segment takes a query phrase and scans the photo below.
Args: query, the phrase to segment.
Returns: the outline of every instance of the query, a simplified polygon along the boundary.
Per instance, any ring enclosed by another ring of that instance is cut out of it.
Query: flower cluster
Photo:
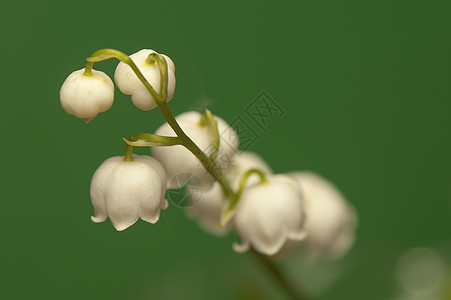
[[[124,230],[135,223],[139,218],[153,224],[159,220],[161,211],[169,206],[165,196],[167,189],[177,189],[186,185],[186,192],[192,199],[193,206],[187,209],[187,214],[208,232],[221,236],[234,229],[241,238],[241,243],[234,243],[233,248],[238,252],[245,252],[251,247],[262,254],[273,255],[296,248],[304,248],[312,256],[324,255],[338,257],[346,253],[353,243],[357,219],[356,211],[335,186],[320,176],[310,172],[296,172],[284,174],[275,174],[266,162],[254,152],[238,152],[239,136],[223,119],[213,115],[208,111],[204,113],[192,111],[173,117],[167,104],[173,97],[175,89],[175,65],[169,57],[151,50],[142,50],[129,56],[113,49],[104,49],[96,52],[89,58],[85,68],[71,74],[62,85],[60,93],[61,104],[65,111],[87,122],[111,107],[114,99],[114,83],[106,74],[92,69],[94,63],[111,58],[120,59],[114,75],[114,81],[121,92],[131,96],[132,103],[141,110],[150,110],[158,106],[167,122],[162,125],[153,133],[143,133],[135,135],[126,140],[126,155],[112,157],[104,161],[95,172],[91,182],[91,198],[94,209],[92,220],[97,223],[109,219],[118,231]],[[151,146],[153,156],[133,154],[133,147]],[[201,189],[201,193],[193,194],[193,186]]]

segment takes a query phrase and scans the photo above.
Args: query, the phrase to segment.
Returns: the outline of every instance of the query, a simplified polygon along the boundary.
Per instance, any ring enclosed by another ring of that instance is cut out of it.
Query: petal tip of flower
[[[233,246],[233,250],[238,253],[243,253],[248,251],[250,247],[250,245],[248,241],[243,241],[242,244],[237,243],[233,243],[232,248]]]
[[[142,220],[152,224],[156,224],[159,220],[160,218],[160,211],[158,211],[158,212],[145,215],[146,214],[141,214],[140,217]]]
[[[87,124],[94,118],[79,118],[85,122],[85,124]]]
[[[279,252],[281,248],[282,247],[271,247],[273,248],[264,249],[264,251],[258,251],[268,256],[272,256]]]
[[[136,221],[131,223],[126,224],[128,223],[124,223],[114,224],[113,222],[113,225],[117,231],[123,231],[133,225]]]
[[[123,231],[129,227],[130,226],[122,225],[124,224],[120,224],[118,225],[114,225],[115,229],[118,231]]]
[[[98,216],[91,216],[91,221],[95,223],[100,223],[105,221],[106,219],[106,217]]]
[[[169,204],[168,200],[166,199],[164,199],[162,207],[163,210],[166,210],[168,208]]]
[[[152,224],[156,224],[159,220],[159,216],[151,218],[149,218],[145,219],[145,221]]]

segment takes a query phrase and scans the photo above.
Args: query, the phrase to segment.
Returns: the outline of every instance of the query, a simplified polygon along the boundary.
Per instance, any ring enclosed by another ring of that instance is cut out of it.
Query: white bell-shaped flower
[[[186,212],[189,217],[197,221],[198,225],[207,232],[220,237],[225,235],[229,232],[230,228],[229,226],[219,226],[222,209],[226,202],[226,200],[221,187],[216,181],[210,189],[202,189],[188,185],[186,192],[191,199],[192,206],[186,209]]]
[[[268,255],[273,255],[277,253],[288,240],[301,240],[305,238],[306,234],[304,226],[304,219],[305,221],[303,202],[299,188],[295,181],[290,177],[286,175],[279,174],[266,177],[269,181],[265,183],[257,183],[247,187],[244,191],[236,209],[236,213],[233,220],[234,227],[242,239],[242,244],[234,244],[235,251],[240,252],[248,251],[250,244],[258,252]]]
[[[135,106],[142,110],[147,111],[156,107],[157,105],[154,98],[139,79],[133,71],[127,64],[120,62],[117,67],[114,76],[116,84],[123,94],[130,95]],[[129,56],[131,58],[146,79],[158,94],[160,89],[160,71],[157,63],[155,62],[149,64],[147,59],[151,53],[158,53],[153,50],[148,49],[144,49]],[[175,66],[172,60],[167,55],[162,55],[166,60],[168,68],[168,75],[167,102],[169,102],[173,97],[176,85],[175,70]]]
[[[197,185],[201,186],[206,189],[211,187],[214,179],[201,163],[196,156],[184,147],[179,145],[167,147],[152,147],[152,153],[159,161],[163,166],[166,172],[168,180],[168,188],[173,189],[180,188],[188,181],[195,181]],[[214,139],[213,130],[211,126],[202,121],[204,119],[203,115],[198,112],[190,111],[177,116],[176,119],[182,129],[206,155],[210,155],[214,150]],[[218,117],[214,116],[220,137],[220,143],[216,158],[216,163],[220,171],[224,173],[227,171],[231,164],[233,157],[236,153],[238,146],[238,137],[236,133],[225,121]],[[165,123],[154,133],[158,135],[171,136],[176,136],[169,124]]]
[[[307,237],[302,243],[306,248],[311,257],[315,258],[320,255],[336,258],[343,256],[353,245],[355,238],[355,231],[357,224],[357,215],[355,210],[338,189],[330,182],[316,173],[306,171],[304,172],[296,172],[291,174],[295,179],[299,185],[305,202],[305,209],[307,217],[306,223]]]
[[[191,202],[195,204],[187,209],[187,214],[198,222],[200,227],[212,234],[219,236],[223,236],[229,232],[230,226],[219,226],[222,212],[227,200],[219,183],[215,182],[211,189],[199,191],[197,187],[188,186],[187,193],[192,198]],[[271,169],[261,157],[255,153],[249,152],[241,152],[236,155],[230,169],[225,175],[234,190],[238,188],[242,175],[248,170],[254,168],[261,170],[268,175],[272,173]],[[246,184],[250,185],[259,181],[259,177],[250,177]]]
[[[159,219],[161,209],[165,209],[167,203],[164,198],[166,190],[166,176],[163,168],[157,160],[149,156],[143,155],[133,155],[133,162],[125,162],[123,157],[120,156],[112,157],[104,161],[96,171],[92,179],[90,191],[92,204],[94,205],[95,216],[91,217],[92,221],[97,223],[105,221],[108,216],[113,224],[118,231],[122,231],[135,223],[139,218],[150,223],[155,224]]]
[[[88,76],[84,74],[85,69],[81,69],[70,74],[62,85],[60,92],[60,101],[63,108],[66,112],[83,120],[87,123],[99,113],[106,111],[112,106],[114,99],[114,85],[111,79],[104,73],[100,71],[92,70],[92,74]]]

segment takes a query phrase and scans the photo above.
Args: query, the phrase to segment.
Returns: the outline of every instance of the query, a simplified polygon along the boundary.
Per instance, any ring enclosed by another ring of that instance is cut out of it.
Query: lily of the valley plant
[[[61,105],[66,112],[88,122],[112,106],[114,99],[114,83],[105,73],[93,69],[94,63],[114,58],[120,60],[114,75],[114,82],[121,92],[130,96],[136,108],[147,111],[158,107],[166,122],[153,133],[138,133],[124,140],[126,144],[124,155],[108,158],[99,166],[91,181],[91,200],[94,207],[93,221],[97,223],[109,219],[118,231],[125,230],[140,219],[153,224],[158,221],[162,210],[167,208],[168,203],[165,199],[166,189],[177,189],[189,184],[185,191],[193,198],[192,187],[201,188],[202,192],[187,210],[187,214],[196,221],[205,231],[222,237],[231,230],[235,230],[242,239],[233,244],[234,251],[243,252],[250,250],[269,265],[272,272],[278,272],[268,257],[301,249],[311,257],[325,256],[338,257],[344,255],[353,244],[357,218],[355,210],[335,186],[320,176],[311,172],[300,171],[284,174],[275,174],[266,162],[258,154],[238,151],[238,135],[224,120],[214,115],[208,110],[201,112],[190,111],[174,117],[167,103],[174,97],[176,83],[174,62],[167,56],[146,48],[129,56],[119,51],[111,49],[102,49],[93,53],[87,60],[85,68],[74,72],[67,77],[60,90]],[[153,156],[133,154],[133,147],[151,147]],[[300,297],[276,273],[276,277],[293,297]]]

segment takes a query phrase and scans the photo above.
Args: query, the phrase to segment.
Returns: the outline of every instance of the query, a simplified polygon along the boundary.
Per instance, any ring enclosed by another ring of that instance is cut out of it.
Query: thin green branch
[[[133,162],[133,146],[126,144],[125,148],[124,161],[127,162]]]
[[[168,70],[167,63],[164,57],[155,53],[150,54],[155,60],[157,62],[160,74],[160,90],[159,92],[161,96],[163,101],[167,102],[167,97],[168,97],[167,93],[168,85]]]
[[[83,74],[85,76],[92,76],[92,74],[93,62],[87,62],[85,68],[85,70]]]
[[[261,184],[265,184],[268,182],[266,176],[264,172],[258,169],[254,168],[248,170],[242,175],[237,193],[236,192],[236,197],[235,201],[238,201],[241,197],[242,193],[243,193],[246,186],[247,182],[251,175],[255,174],[259,176],[260,178],[260,182]]]

